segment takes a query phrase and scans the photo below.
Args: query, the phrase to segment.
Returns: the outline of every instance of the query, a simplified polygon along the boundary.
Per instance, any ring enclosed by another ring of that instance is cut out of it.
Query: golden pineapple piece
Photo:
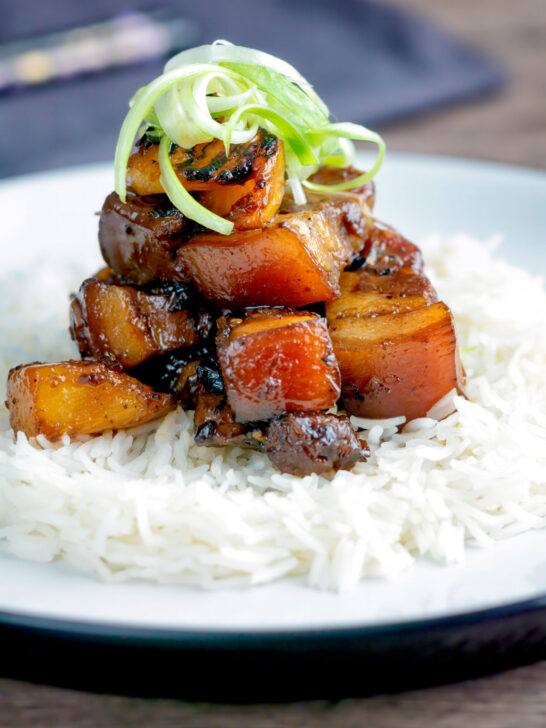
[[[244,144],[231,145],[230,154],[226,157],[223,141],[216,139],[189,149],[175,147],[170,154],[171,163],[180,181],[188,191],[197,193],[200,203],[213,212],[232,221],[237,230],[260,228],[274,216],[280,206],[284,191],[284,173],[285,169],[283,145],[279,139],[260,127],[254,138]],[[164,193],[160,178],[157,144],[143,143],[128,161],[127,185],[140,196]]]
[[[152,420],[165,414],[175,406],[172,397],[167,394],[158,393],[127,374],[116,371],[99,362],[87,360],[48,364],[38,363],[22,365],[11,370],[8,377],[6,404],[10,413],[10,422],[14,432],[23,431],[29,438],[41,435],[52,441],[58,440],[64,435],[74,436],[86,434],[98,434],[108,430],[123,429]]]

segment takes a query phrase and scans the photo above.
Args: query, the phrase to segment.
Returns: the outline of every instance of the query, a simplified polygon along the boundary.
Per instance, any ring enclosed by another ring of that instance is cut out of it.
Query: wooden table
[[[451,107],[429,116],[416,118],[383,130],[389,150],[453,155],[519,164],[546,169],[546,4],[541,0],[396,0],[401,7],[413,8],[435,18],[459,36],[504,61],[510,75],[510,83],[506,90],[488,99]]]
[[[120,728],[124,726],[154,728],[177,726],[189,728],[365,728],[483,728],[543,728],[546,724],[546,662],[492,677],[448,686],[389,696],[379,696],[366,699],[350,699],[337,702],[317,701],[278,705],[258,705],[240,706],[193,704],[170,700],[156,700],[88,694],[0,680],[0,728],[28,727],[36,728]]]
[[[464,725],[474,728],[542,728],[546,725],[546,666],[546,662],[494,676],[453,685],[395,695],[336,702],[315,701],[282,705],[237,706],[193,704],[167,700],[154,700],[96,695],[0,679],[0,727],[29,726],[33,728],[72,728],[136,726],[159,728],[178,725],[194,728],[266,728],[301,726],[308,728],[354,728],[365,725],[371,728],[455,728]],[[496,97],[447,109],[430,116],[414,119],[383,130],[390,149],[481,158],[546,168],[546,0],[398,0],[400,5],[429,13],[462,37],[504,59],[512,74],[512,83],[506,91]]]

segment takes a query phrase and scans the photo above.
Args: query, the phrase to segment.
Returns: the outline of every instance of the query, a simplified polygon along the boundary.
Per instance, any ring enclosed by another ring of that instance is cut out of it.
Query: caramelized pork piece
[[[420,249],[401,235],[393,228],[375,220],[367,231],[364,241],[364,245],[360,250],[358,255],[345,270],[354,271],[365,269],[371,273],[382,275],[387,275],[407,266],[417,273],[423,273],[423,259]]]
[[[267,428],[262,448],[277,468],[282,472],[300,476],[308,475],[314,473],[321,474],[328,471],[343,469],[349,470],[356,462],[365,460],[369,453],[366,443],[358,439],[347,417],[323,413],[290,413],[274,419]]]
[[[409,311],[372,316],[340,318],[331,324],[330,331],[342,378],[342,392],[343,406],[349,413],[372,418],[381,418],[403,415],[409,420],[424,416],[434,403],[454,387],[462,390],[462,371],[459,361],[453,319],[447,306],[440,302]]]
[[[280,212],[294,213],[306,209],[314,209],[317,204],[326,203],[331,200],[337,202],[345,199],[349,207],[353,205],[354,213],[347,212],[347,218],[358,217],[358,209],[365,203],[371,213],[375,202],[375,187],[373,181],[369,181],[365,185],[345,191],[331,193],[327,195],[323,193],[305,189],[307,201],[304,206],[297,205],[289,188],[287,188],[280,207]],[[352,166],[342,168],[325,165],[319,168],[314,174],[309,177],[310,182],[323,185],[334,185],[351,180],[363,173]]]
[[[225,318],[218,321],[217,350],[229,404],[239,422],[264,420],[289,411],[313,411],[327,409],[336,402],[340,391],[339,372],[325,321],[316,314],[294,310],[269,308],[244,311],[242,318]]]
[[[216,139],[187,150],[176,146],[170,154],[171,161],[179,179],[188,191],[198,193],[199,202],[213,212],[232,221],[238,230],[261,228],[278,210],[284,191],[284,155],[282,142],[261,127],[254,138],[247,143],[231,145],[229,157],[226,157],[223,141]],[[142,143],[128,162],[127,185],[139,195],[159,194],[164,191],[160,180],[157,144]]]
[[[10,423],[15,432],[22,431],[29,437],[43,435],[51,441],[57,440],[63,435],[75,436],[85,434],[98,434],[111,429],[122,429],[146,422],[166,414],[174,405],[171,395],[158,393],[128,375],[111,369],[101,363],[88,360],[46,364],[37,363],[20,366],[10,371],[8,378],[6,404],[10,412]]]
[[[194,417],[194,426],[195,440],[198,445],[220,447],[227,445],[245,444],[247,425],[235,421],[233,412],[227,403],[225,394],[216,394],[207,392],[201,387],[198,392]]]
[[[347,417],[319,412],[311,413],[290,413],[277,417],[270,422],[237,423],[224,395],[207,393],[202,387],[199,392],[194,419],[195,442],[203,446],[222,447],[228,445],[235,445],[263,451],[281,472],[302,476],[314,473],[320,474],[341,469],[349,469],[357,462],[365,460],[369,454],[366,442],[358,438]]]
[[[428,279],[409,267],[403,267],[396,271],[381,275],[370,272],[368,267],[356,272],[348,269],[340,275],[341,296],[327,304],[327,317],[331,323],[339,318],[361,318],[383,314],[409,311],[438,301],[437,295]]]
[[[362,266],[351,265],[340,277],[341,297],[325,306],[330,334],[341,373],[343,406],[349,413],[372,418],[380,418],[403,415],[409,420],[423,416],[434,403],[453,388],[462,389],[463,374],[459,358],[453,319],[447,306],[439,301],[431,284],[421,273],[421,257],[416,248],[394,231],[380,227],[370,236],[359,259]]]
[[[181,265],[204,296],[218,304],[234,308],[253,305],[274,305],[303,306],[320,301],[332,300],[339,295],[339,274],[344,265],[353,258],[362,245],[362,239],[371,222],[366,197],[352,194],[328,199],[322,198],[296,212],[286,212],[278,215],[261,230],[248,230],[225,236],[214,233],[207,233],[196,236],[177,250]]]
[[[165,195],[142,197],[128,193],[126,203],[122,202],[116,193],[112,192],[105,200],[100,216],[99,227],[99,241],[103,257],[115,276],[125,282],[140,285],[159,280],[182,281],[188,278],[180,267],[176,265],[176,249],[196,231],[197,225],[186,218],[173,206]]]
[[[78,344],[82,356],[90,356],[97,359],[109,359],[125,369],[136,367],[150,357],[165,352],[197,344],[200,338],[199,333],[209,335],[213,322],[211,315],[203,309],[193,311],[188,309],[187,287],[183,284],[172,284],[158,287],[154,293],[147,293],[128,286],[122,286],[105,283],[95,279],[88,279],[83,283],[77,296],[73,299],[70,312],[72,336]]]

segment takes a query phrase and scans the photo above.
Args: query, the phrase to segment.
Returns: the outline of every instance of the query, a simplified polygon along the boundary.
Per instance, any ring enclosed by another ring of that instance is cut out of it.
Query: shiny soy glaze
[[[261,127],[254,138],[244,144],[231,145],[229,156],[226,156],[223,142],[217,139],[186,149],[174,145],[169,155],[176,174],[187,191],[198,193],[199,202],[209,210],[232,221],[238,230],[259,228],[273,217],[280,206],[284,191],[284,154],[282,142]],[[163,194],[158,159],[158,145],[143,143],[129,159],[127,177],[127,184],[137,195]]]
[[[325,320],[316,314],[285,309],[266,308],[244,311],[239,319],[227,317],[218,321],[217,350],[229,403],[238,421],[244,422],[267,419],[289,411],[313,411],[327,409],[336,403],[340,390],[339,372]]]

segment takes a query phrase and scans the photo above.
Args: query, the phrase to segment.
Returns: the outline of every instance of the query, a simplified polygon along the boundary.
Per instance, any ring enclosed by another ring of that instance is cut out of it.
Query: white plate
[[[546,596],[546,532],[538,531],[501,542],[485,550],[469,549],[464,567],[444,567],[422,562],[394,581],[367,581],[351,594],[342,596],[310,590],[296,579],[248,590],[205,592],[196,589],[142,584],[105,585],[60,565],[41,565],[0,557],[0,611],[12,621],[32,617],[89,624],[99,628],[114,624],[120,629],[176,630],[181,632],[203,631],[208,634],[292,631],[297,634],[310,629],[366,627],[456,615]],[[391,154],[377,178],[378,189],[377,216],[401,229],[404,234],[415,239],[432,232],[444,234],[464,232],[483,239],[500,232],[505,236],[499,252],[510,261],[536,272],[546,272],[546,174],[529,170],[453,159]],[[15,179],[0,184],[0,208],[2,223],[2,266],[7,269],[31,265],[45,249],[52,258],[85,258],[91,268],[100,264],[96,237],[97,219],[94,214],[113,185],[111,166],[98,165]]]

